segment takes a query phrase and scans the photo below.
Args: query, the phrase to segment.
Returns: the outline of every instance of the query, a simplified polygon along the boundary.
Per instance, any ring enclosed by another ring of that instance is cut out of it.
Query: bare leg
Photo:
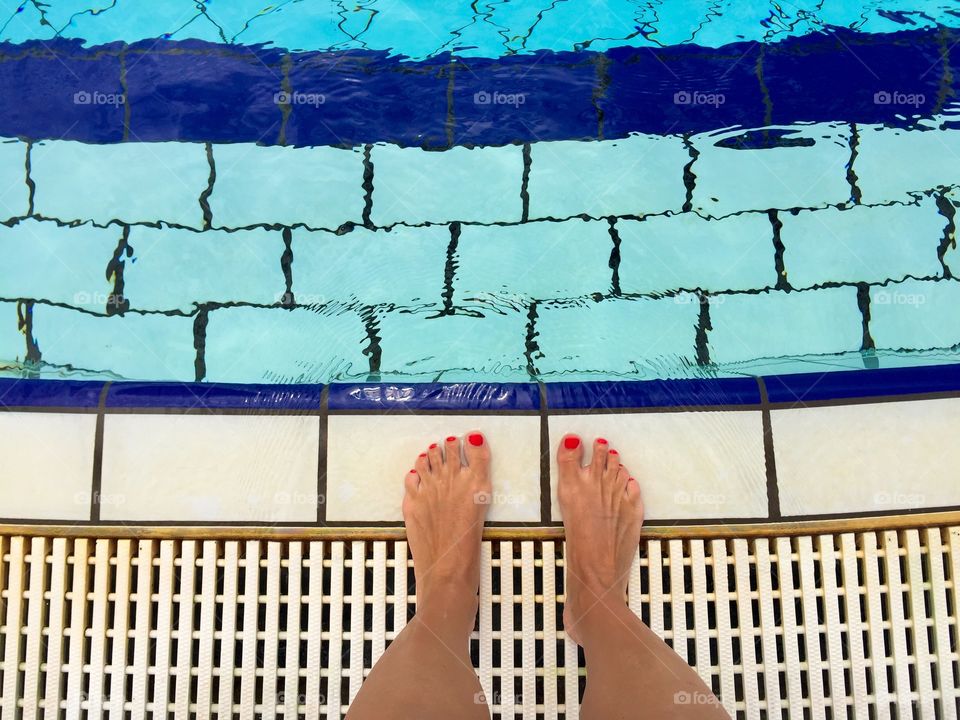
[[[408,540],[415,564],[418,613],[391,644],[363,684],[348,713],[348,720],[489,718],[489,710],[468,653],[468,637],[473,628],[478,607],[480,548],[491,486],[488,472],[490,452],[484,436],[478,432],[467,434],[464,445],[466,464],[461,464],[461,446],[458,439],[450,436],[441,447],[435,444],[417,458],[414,469],[406,475],[403,510]]]
[[[625,718],[689,719],[708,720],[729,717],[693,669],[650,630],[625,604],[627,581],[638,543],[643,519],[643,508],[638,484],[620,462],[619,454],[600,438],[594,444],[591,465],[582,467],[583,447],[579,437],[570,434],[562,439],[558,454],[560,473],[558,488],[566,535],[564,627],[584,649],[588,676],[582,711],[585,720]]]

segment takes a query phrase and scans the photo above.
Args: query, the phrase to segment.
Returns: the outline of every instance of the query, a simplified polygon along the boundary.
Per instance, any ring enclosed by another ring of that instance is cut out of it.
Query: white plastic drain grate
[[[0,717],[6,718],[341,718],[370,668],[415,610],[413,575],[406,543],[388,541],[227,541],[33,538],[1,535]],[[629,605],[699,671],[733,714],[747,718],[957,718],[960,677],[957,648],[960,563],[960,530],[956,527],[767,539],[651,540],[641,546],[629,589]],[[470,648],[496,718],[575,718],[585,678],[577,648],[562,632],[562,542],[525,540],[484,542],[480,613]]]

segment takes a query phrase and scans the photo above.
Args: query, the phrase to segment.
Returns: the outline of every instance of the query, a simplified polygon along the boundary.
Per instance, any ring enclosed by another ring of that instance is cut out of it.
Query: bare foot
[[[417,595],[417,617],[437,634],[468,634],[473,628],[478,605],[480,550],[484,520],[489,508],[491,489],[489,474],[490,449],[482,432],[471,432],[466,435],[463,448],[467,464],[461,462],[461,444],[458,438],[450,436],[442,445],[434,443],[416,459],[414,468],[405,477],[406,491],[402,506],[409,544],[414,560]]]
[[[561,441],[558,453],[559,476],[558,493],[566,533],[564,626],[567,633],[581,645],[581,625],[592,613],[623,609],[628,578],[639,542],[643,518],[643,508],[639,486],[620,461],[619,454],[602,438],[594,442],[591,464],[582,467],[583,443],[577,435],[567,435]]]

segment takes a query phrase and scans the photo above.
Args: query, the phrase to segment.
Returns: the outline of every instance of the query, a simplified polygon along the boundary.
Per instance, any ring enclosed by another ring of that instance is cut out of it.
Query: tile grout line
[[[316,517],[316,523],[321,526],[326,525],[326,509],[328,478],[327,473],[328,451],[329,403],[329,385],[325,385],[321,391],[320,408],[320,420],[318,450],[317,506]]]
[[[90,503],[90,522],[100,522],[100,496],[102,489],[102,476],[104,429],[106,398],[112,382],[106,381],[99,395],[95,431]]]
[[[532,147],[530,142],[525,142],[522,147],[522,156],[523,164],[520,194],[522,206],[521,215],[521,223],[525,223],[529,221],[529,181],[532,164]]]
[[[773,520],[778,520],[782,518],[781,512],[774,443],[772,428],[771,413],[769,398],[765,381],[762,376],[755,376],[761,399],[761,410],[764,454],[765,464],[768,519]]]
[[[540,492],[540,523],[550,523],[552,519],[552,503],[550,477],[549,415],[546,384],[538,381],[540,408],[540,476],[539,482]]]

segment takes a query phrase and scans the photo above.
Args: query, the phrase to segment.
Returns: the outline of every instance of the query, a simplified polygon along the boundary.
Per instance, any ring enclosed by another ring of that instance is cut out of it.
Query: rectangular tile
[[[404,477],[419,454],[430,444],[451,435],[461,436],[472,430],[480,429],[487,437],[492,453],[491,470],[493,485],[493,497],[488,520],[502,522],[537,522],[540,518],[540,454],[539,435],[540,421],[538,417],[408,415],[404,416],[331,416],[329,420],[328,447],[327,519],[331,521],[402,521],[401,504],[404,492]],[[373,436],[378,440],[371,445]]]
[[[335,229],[347,222],[361,223],[364,204],[362,152],[358,149],[349,150],[329,147],[295,148],[238,143],[217,145],[213,150],[217,172],[216,181],[209,199],[214,227],[235,228],[264,224],[304,225],[308,227]],[[272,191],[265,192],[265,183]]]
[[[342,410],[375,410],[386,412],[421,410],[440,410],[535,411],[540,409],[540,391],[538,386],[531,383],[486,383],[482,382],[446,383],[363,384],[331,384],[328,389],[328,406],[331,411]]]
[[[285,247],[281,232],[261,230],[227,232],[210,230],[200,233],[183,229],[134,226],[130,228],[128,240],[129,255],[121,258],[124,263],[124,295],[133,310],[181,311],[192,312],[198,304],[210,302],[245,302],[267,305],[282,302],[286,287],[282,264]]]
[[[684,203],[686,192],[683,181],[683,171],[690,158],[680,137],[635,134],[623,139],[599,142],[563,141],[534,143],[532,147],[529,186],[530,218],[566,218],[582,214],[595,218],[616,215],[638,215],[680,210]]]
[[[785,136],[774,140],[764,136],[764,131],[732,131],[723,136],[708,134],[694,137],[692,142],[699,154],[691,169],[696,178],[693,194],[693,209],[703,214],[716,217],[751,209],[756,210],[819,207],[847,201],[850,197],[850,189],[846,176],[846,165],[850,159],[849,131],[846,125],[822,123],[790,128]]]
[[[828,371],[813,373],[799,373],[763,377],[772,403],[807,401],[929,393],[955,392],[960,391],[960,364],[922,367],[881,368],[865,370]]]
[[[372,220],[377,225],[433,223],[445,223],[453,221],[476,222],[518,222],[522,214],[521,192],[523,169],[522,149],[516,146],[464,148],[456,147],[440,152],[430,152],[414,148],[401,148],[393,145],[377,144],[372,148],[371,157],[374,167]]]
[[[289,310],[276,308],[229,307],[211,311],[206,329],[205,356],[206,379],[215,382],[258,383],[320,383],[339,378],[367,377],[369,362],[363,352],[370,343],[362,319],[353,310],[300,308]]]
[[[19,329],[18,303],[5,301],[0,303],[0,366],[7,365],[23,359],[26,352],[26,346],[24,334]]]
[[[195,379],[194,319],[190,317],[130,313],[109,317],[99,316],[60,307],[35,306],[33,331],[44,362],[103,374],[112,373],[124,379],[176,380],[189,381]]]
[[[80,414],[2,412],[0,416],[0,452],[4,459],[3,471],[0,475],[0,515],[7,518],[39,520],[89,520],[92,480],[96,415]]]
[[[859,138],[856,159],[853,166],[864,203],[876,204],[897,200],[907,200],[911,192],[917,193],[939,187],[957,184],[956,159],[960,153],[960,131],[953,129],[906,130],[878,125],[858,125]]]
[[[468,370],[475,381],[480,373],[484,379],[494,379],[486,376],[500,376],[504,380],[523,379],[526,366],[525,343],[527,321],[526,312],[486,310],[483,317],[465,314],[441,316],[437,307],[414,312],[394,311],[383,313],[378,319],[380,346],[382,350],[381,371],[421,377],[425,379],[434,379],[442,372],[444,381],[448,371]],[[411,342],[411,338],[421,339]]]
[[[581,382],[551,382],[546,384],[546,394],[547,404],[550,409],[590,409],[599,408],[614,409],[647,407],[654,408],[716,405],[721,406],[759,404],[761,400],[758,385],[754,378],[732,377],[705,379],[638,380]]]
[[[300,229],[294,230],[292,242],[293,260],[292,265],[294,298],[298,304],[312,304],[328,302],[332,300],[355,301],[370,305],[385,304],[409,305],[418,302],[440,302],[444,289],[447,251],[451,241],[451,232],[448,226],[441,225],[432,227],[394,227],[390,231],[380,230],[375,231],[357,227],[342,235],[329,232],[312,232]]]
[[[130,143],[107,145],[92,145],[63,141],[44,141],[33,146],[31,176],[35,184],[35,211],[41,215],[66,221],[91,220],[103,225],[113,220],[155,223],[159,221],[196,228],[203,227],[203,214],[199,199],[207,186],[210,170],[203,144],[170,142],[162,143]]]
[[[805,288],[828,282],[882,282],[889,279],[900,280],[909,275],[920,277],[940,275],[943,271],[937,256],[947,220],[938,213],[935,201],[931,198],[924,198],[915,205],[899,205],[872,207],[860,206],[842,210],[834,208],[812,211],[801,211],[795,215],[781,214],[781,237],[784,247],[784,263],[787,279],[794,288]]]
[[[871,287],[870,292],[870,333],[878,349],[906,349],[904,350],[952,347],[960,342],[960,316],[956,311],[960,298],[960,280],[947,280],[938,282],[909,280],[902,283]]]
[[[176,520],[192,522],[217,521],[311,522],[316,520],[320,418],[304,416],[208,415],[140,415],[124,414],[105,417],[102,486],[104,494],[124,500],[101,507],[101,518],[106,521],[151,521]]]
[[[99,228],[86,224],[75,227],[61,226],[54,222],[26,219],[11,227],[0,226],[0,253],[4,258],[10,271],[4,278],[3,293],[9,297],[35,298],[68,305],[93,312],[105,312],[114,289],[113,279],[108,277],[107,270],[123,232],[118,228]]]
[[[125,382],[110,384],[105,401],[105,408],[172,408],[221,410],[226,409],[241,409],[253,412],[279,409],[290,410],[319,411],[321,404],[322,385],[283,384],[275,385],[208,383]]]
[[[708,334],[710,360],[715,363],[750,361],[758,358],[837,353],[858,350],[863,343],[862,316],[858,307],[856,287],[842,287],[799,292],[774,291],[759,294],[727,295],[710,298],[710,316],[712,329]]]
[[[544,222],[507,226],[463,226],[458,239],[454,283],[456,301],[465,301],[488,296],[512,299],[536,299],[567,298],[611,291],[612,272],[610,265],[613,243],[607,222],[572,219],[561,223]]]
[[[594,437],[605,437],[620,454],[622,461],[641,486],[646,518],[652,520],[761,518],[767,515],[766,479],[760,411],[719,412],[700,412],[625,414],[599,414],[554,416],[549,419],[553,520],[561,520],[556,494],[557,483],[556,450],[564,433],[579,433],[587,448],[587,462]]]
[[[956,468],[960,462],[960,448],[955,441],[955,428],[960,426],[960,399],[946,399],[843,406],[776,410],[771,412],[782,512],[790,515],[856,512],[886,512],[960,504],[960,490],[956,478]]]
[[[94,408],[98,406],[104,383],[99,381],[55,380],[16,378],[0,378],[0,406],[15,407],[53,408],[58,407],[85,408]]]
[[[26,215],[28,211],[28,202],[29,194],[26,182],[26,144],[18,140],[2,139],[0,143],[0,219],[6,220],[10,218]]]
[[[534,362],[539,371],[544,374],[585,372],[623,373],[637,375],[638,379],[661,374],[663,366],[679,368],[684,365],[696,364],[696,334],[700,307],[695,296],[686,294],[658,299],[583,301],[576,304],[539,307],[536,323],[538,352],[534,353]]]
[[[693,213],[683,213],[675,216],[653,216],[640,221],[618,220],[616,226],[621,241],[620,248],[619,278],[621,290],[628,293],[653,293],[683,289],[698,289],[710,291],[759,289],[776,286],[777,280],[772,224],[766,213],[749,213],[718,220],[707,220]]]

